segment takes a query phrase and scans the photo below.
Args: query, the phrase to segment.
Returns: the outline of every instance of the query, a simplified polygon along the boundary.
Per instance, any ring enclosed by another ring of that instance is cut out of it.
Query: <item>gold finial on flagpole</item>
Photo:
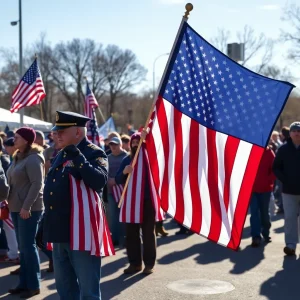
[[[184,17],[187,18],[188,18],[188,17],[190,13],[193,9],[193,4],[191,3],[187,3],[185,7],[186,9],[186,11]]]
[[[83,79],[87,81],[87,76],[84,76]]]
[[[34,58],[37,59],[38,57],[36,53],[35,54]]]

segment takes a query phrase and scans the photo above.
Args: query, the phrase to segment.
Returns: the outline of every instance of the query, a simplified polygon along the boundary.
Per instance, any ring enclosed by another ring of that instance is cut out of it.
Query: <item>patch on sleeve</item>
[[[108,162],[107,158],[102,157],[98,157],[96,160],[99,165],[104,167],[107,168],[108,166]]]

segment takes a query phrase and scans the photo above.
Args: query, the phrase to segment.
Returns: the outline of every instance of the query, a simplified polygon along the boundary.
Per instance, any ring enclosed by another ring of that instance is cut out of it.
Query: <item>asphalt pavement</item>
[[[261,300],[265,299],[278,300],[300,300],[298,285],[299,281],[300,261],[298,253],[296,257],[286,257],[283,252],[284,242],[284,228],[283,215],[273,217],[271,233],[272,243],[266,245],[262,244],[259,248],[252,248],[250,235],[249,216],[246,221],[240,252],[235,252],[215,244],[197,235],[176,236],[175,233],[178,229],[175,223],[169,219],[165,224],[170,234],[167,238],[158,237],[157,263],[155,267],[155,272],[151,275],[145,276],[140,273],[130,276],[123,274],[123,270],[127,265],[126,250],[117,248],[116,256],[102,259],[102,271],[101,288],[103,300],[117,299],[122,300],[183,300],[206,299],[213,300],[224,299],[229,300],[234,299],[238,300],[249,299]],[[42,265],[42,279],[41,294],[30,299],[41,299],[54,300],[59,299],[55,286],[53,274],[46,274],[47,262],[41,252]],[[7,295],[7,290],[17,285],[18,277],[8,274],[17,267],[3,263],[0,266],[0,299],[16,299],[19,297]]]

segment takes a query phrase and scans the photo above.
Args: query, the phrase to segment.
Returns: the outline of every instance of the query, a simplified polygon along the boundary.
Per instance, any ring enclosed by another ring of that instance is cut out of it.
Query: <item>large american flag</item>
[[[150,133],[147,137],[147,149],[154,181],[159,196],[162,201],[162,208],[187,228],[213,241],[236,250],[239,246],[253,184],[264,149],[268,143],[270,134],[278,117],[282,110],[294,85],[261,76],[241,66],[220,52],[206,41],[185,22],[182,26],[155,106],[155,112]]]
[[[85,116],[86,116],[92,120],[87,123],[87,137],[90,141],[98,146],[100,146],[100,142],[99,135],[97,129],[97,122],[96,118],[95,109],[99,106],[97,101],[93,93],[90,89],[88,83],[87,84],[86,89],[85,106],[84,104],[85,110]]]
[[[13,113],[16,112],[22,108],[28,106],[32,106],[40,104],[45,97],[46,96],[44,87],[40,71],[37,62],[36,58],[23,77],[18,85],[15,89],[12,95],[12,103],[10,111]]]

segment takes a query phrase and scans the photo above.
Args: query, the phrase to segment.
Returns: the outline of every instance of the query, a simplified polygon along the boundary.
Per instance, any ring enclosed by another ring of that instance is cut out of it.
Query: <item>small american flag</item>
[[[284,106],[293,87],[290,83],[270,79],[259,75],[241,66],[227,57],[207,42],[185,22],[183,22],[159,94],[155,107],[155,114],[147,140],[147,149],[154,182],[164,210],[187,228],[213,241],[233,249],[238,249],[249,203],[252,188],[262,154],[269,140],[270,134]]]
[[[87,137],[90,141],[98,146],[100,146],[100,140],[99,135],[97,129],[97,122],[96,118],[95,109],[99,106],[97,101],[93,93],[90,89],[88,83],[87,84],[86,89],[85,106],[84,104],[85,110],[85,116],[86,116],[92,120],[87,123]]]
[[[37,105],[41,103],[41,102],[46,96],[44,87],[40,71],[37,62],[36,58],[23,77],[18,85],[14,91],[12,95],[12,105],[10,110],[12,113],[16,112],[24,107]]]

